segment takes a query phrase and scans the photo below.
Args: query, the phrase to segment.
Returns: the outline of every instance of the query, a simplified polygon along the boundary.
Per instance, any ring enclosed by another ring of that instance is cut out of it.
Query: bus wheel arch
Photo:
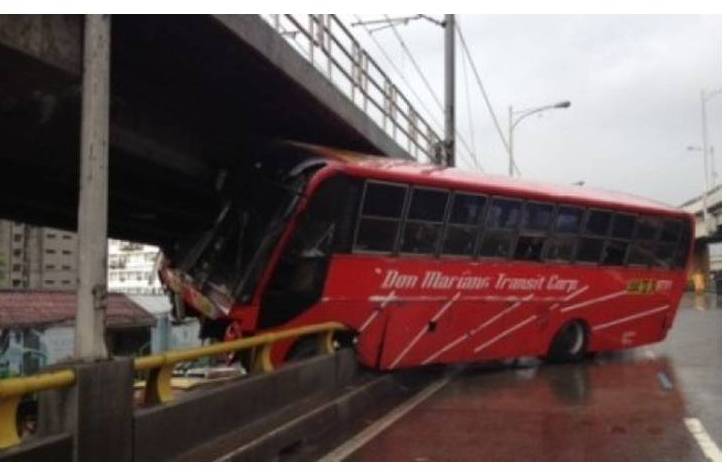
[[[558,363],[577,362],[582,360],[587,355],[591,338],[591,331],[590,326],[584,319],[578,318],[574,318],[566,321],[560,326],[551,339],[548,351],[546,357],[548,361]]]
[[[285,361],[298,361],[316,356],[321,354],[319,334],[312,334],[296,338],[289,346],[284,357]],[[333,344],[336,351],[343,348],[352,347],[355,345],[357,334],[354,330],[342,330],[334,333]]]

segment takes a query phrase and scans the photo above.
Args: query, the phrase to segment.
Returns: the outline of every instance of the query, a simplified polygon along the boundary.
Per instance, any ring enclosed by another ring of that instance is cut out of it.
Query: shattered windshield
[[[271,253],[295,207],[312,172],[321,166],[298,167],[290,171],[291,167],[257,163],[253,166],[243,169],[227,180],[223,191],[224,203],[214,226],[178,252],[174,262],[176,266],[193,279],[197,286],[205,290],[211,289],[226,296],[243,302],[249,299],[260,275],[264,269]]]

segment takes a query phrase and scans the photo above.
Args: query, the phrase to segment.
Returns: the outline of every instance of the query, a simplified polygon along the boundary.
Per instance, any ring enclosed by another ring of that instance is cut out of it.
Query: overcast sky
[[[584,180],[586,185],[634,193],[677,205],[704,190],[703,155],[685,150],[688,145],[701,146],[700,90],[721,88],[721,21],[719,16],[471,16],[459,15],[458,20],[502,126],[507,127],[507,108],[511,103],[516,110],[570,99],[572,108],[550,111],[524,119],[515,132],[515,157],[524,177],[560,183]],[[441,100],[443,87],[443,29],[420,19],[398,29]],[[470,74],[470,97],[477,157],[487,172],[501,174],[507,173],[506,153]],[[373,33],[433,112],[441,113],[389,28]],[[717,171],[721,172],[721,96],[716,96],[707,103],[710,144],[714,146]],[[458,53],[457,120],[460,132],[469,140],[470,134],[462,66],[465,57]],[[361,27],[352,28],[364,46],[384,69],[392,69]],[[461,167],[471,168],[466,159],[460,158]],[[354,17],[342,16],[351,23]],[[382,16],[364,15],[368,19]]]

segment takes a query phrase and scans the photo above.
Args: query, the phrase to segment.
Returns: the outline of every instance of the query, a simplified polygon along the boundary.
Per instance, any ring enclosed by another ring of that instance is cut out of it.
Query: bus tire
[[[553,338],[547,356],[548,361],[556,363],[580,362],[585,356],[587,352],[588,338],[588,331],[584,322],[578,320],[574,320],[563,325]]]

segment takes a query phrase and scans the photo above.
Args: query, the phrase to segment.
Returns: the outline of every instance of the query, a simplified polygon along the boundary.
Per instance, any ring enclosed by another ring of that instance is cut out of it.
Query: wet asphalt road
[[[712,455],[721,447],[721,307],[715,303],[714,297],[685,295],[676,323],[666,341],[659,344],[597,357],[577,365],[545,365],[533,360],[520,360],[515,367],[467,367],[440,388],[433,386],[431,396],[420,396],[420,403],[412,402],[373,424],[354,440],[343,441],[337,450],[349,461],[600,461],[671,460],[704,461],[708,459],[704,433],[695,435],[695,424],[706,431],[707,442],[713,440]]]

